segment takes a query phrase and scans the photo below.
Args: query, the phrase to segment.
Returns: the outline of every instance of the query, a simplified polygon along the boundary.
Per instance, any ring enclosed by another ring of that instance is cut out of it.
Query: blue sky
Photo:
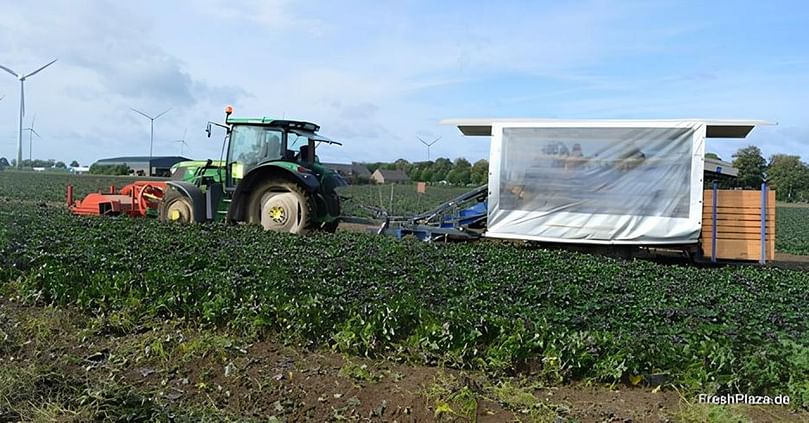
[[[778,122],[777,126],[757,128],[747,141],[711,141],[708,148],[726,159],[742,145],[758,144],[766,155],[782,152],[809,156],[809,3],[798,1],[670,1],[490,2],[478,1],[325,2],[192,0],[167,2],[53,1],[5,3],[0,19],[0,63],[26,73],[56,57],[60,61],[26,82],[26,127],[36,114],[34,157],[88,163],[100,157],[148,154],[148,121],[128,109],[134,107],[155,115],[171,106],[172,111],[156,122],[155,154],[178,154],[184,131],[193,158],[218,158],[222,137],[207,139],[203,131],[207,120],[222,120],[224,105],[233,104],[239,116],[270,115],[319,122],[323,133],[344,142],[344,148],[329,147],[319,150],[323,161],[423,160],[427,153],[416,137],[443,137],[432,149],[434,156],[485,158],[489,152],[487,138],[465,138],[454,128],[437,124],[440,119],[463,117],[639,118],[751,118]],[[19,88],[10,74],[0,73],[0,148],[0,156],[15,157]]]

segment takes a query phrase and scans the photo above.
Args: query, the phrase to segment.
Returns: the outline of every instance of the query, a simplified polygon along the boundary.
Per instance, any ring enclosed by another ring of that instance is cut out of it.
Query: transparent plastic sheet
[[[492,148],[493,166],[490,187],[487,236],[559,242],[646,244],[684,244],[697,242],[701,230],[702,156],[704,148],[704,125],[694,123],[663,127],[503,127],[495,126]]]

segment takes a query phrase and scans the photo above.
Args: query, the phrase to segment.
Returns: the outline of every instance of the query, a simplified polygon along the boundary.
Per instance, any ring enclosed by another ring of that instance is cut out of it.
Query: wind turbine
[[[35,131],[34,126],[36,114],[35,114],[32,120],[31,127],[22,129],[25,131],[29,131],[29,162],[31,166],[32,168],[33,166],[32,151],[32,141],[33,135],[35,135],[39,138],[41,138],[41,136]]]
[[[145,117],[150,120],[150,141],[149,164],[149,176],[152,176],[152,159],[153,155],[154,125],[154,121],[161,117],[167,113],[172,109],[170,108],[163,112],[153,117],[148,115],[143,112],[136,109],[130,107],[131,110]]]
[[[184,131],[184,133],[182,139],[175,140],[176,143],[180,143],[181,149],[181,157],[184,153],[183,147],[188,147],[188,145],[185,140],[187,131],[187,127]]]
[[[430,142],[425,141],[425,140],[420,137],[417,137],[423,144],[427,146],[427,149],[428,161],[430,161],[430,147],[441,139],[441,137],[439,137]]]
[[[54,60],[32,72],[25,74],[19,74],[6,66],[0,65],[0,69],[4,70],[17,78],[20,82],[20,103],[19,122],[18,131],[17,154],[17,167],[22,168],[22,145],[23,123],[23,119],[25,110],[24,101],[24,81],[28,78],[36,74],[57,61],[55,58]]]

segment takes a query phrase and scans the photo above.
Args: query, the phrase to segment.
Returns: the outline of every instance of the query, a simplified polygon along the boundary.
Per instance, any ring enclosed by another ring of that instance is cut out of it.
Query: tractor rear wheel
[[[173,189],[169,189],[162,199],[159,206],[159,221],[166,222],[191,223],[193,215],[193,207],[190,199],[178,191]]]
[[[311,197],[298,184],[283,180],[270,180],[260,186],[254,190],[248,205],[248,223],[259,224],[266,230],[303,234],[311,230],[313,225],[312,218],[315,214]]]

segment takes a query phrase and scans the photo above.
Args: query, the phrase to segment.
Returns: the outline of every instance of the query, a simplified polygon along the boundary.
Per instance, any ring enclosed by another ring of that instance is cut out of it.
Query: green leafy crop
[[[795,402],[809,403],[809,272],[755,266],[708,268],[616,260],[572,252],[539,249],[513,243],[429,244],[358,233],[318,234],[306,237],[266,232],[252,226],[202,225],[165,225],[149,219],[74,217],[61,208],[39,206],[0,199],[0,292],[16,292],[29,300],[76,307],[98,315],[127,315],[132,322],[144,316],[181,317],[200,324],[223,327],[260,337],[269,332],[308,346],[328,346],[347,353],[379,357],[394,357],[495,371],[539,373],[554,381],[585,380],[655,385],[674,384],[699,393],[789,394]]]
[[[809,207],[779,207],[776,212],[776,251],[781,252],[800,255],[809,255]]]

